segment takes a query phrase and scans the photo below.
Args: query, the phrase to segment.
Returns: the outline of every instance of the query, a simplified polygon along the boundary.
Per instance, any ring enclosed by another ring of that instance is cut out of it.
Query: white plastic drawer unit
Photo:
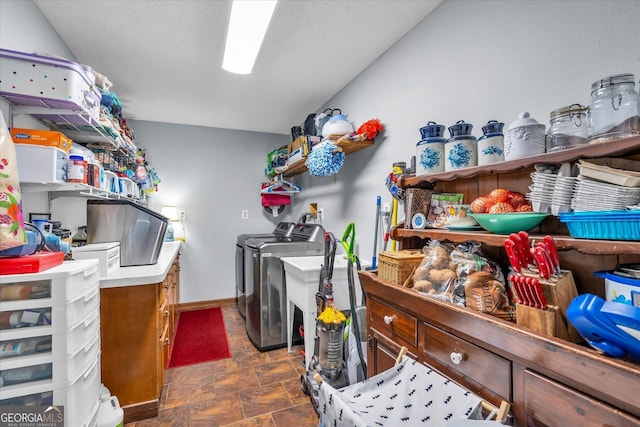
[[[73,399],[68,396],[70,391],[79,389],[92,390],[96,385],[86,383],[97,376],[97,387],[100,382],[95,370],[100,358],[99,276],[97,260],[69,261],[41,273],[0,276],[0,402],[52,403],[68,402],[72,407],[81,408],[79,426],[91,415],[95,400],[85,410],[86,396],[81,396],[82,391],[75,392]],[[73,402],[80,402],[80,406]]]

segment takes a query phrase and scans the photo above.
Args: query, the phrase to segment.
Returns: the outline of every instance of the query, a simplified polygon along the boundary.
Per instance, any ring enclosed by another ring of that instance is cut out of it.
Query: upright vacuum
[[[316,298],[318,317],[316,327],[314,354],[305,374],[301,375],[301,384],[303,392],[309,395],[314,408],[318,413],[318,393],[320,384],[313,378],[318,373],[323,380],[335,388],[343,388],[351,383],[347,365],[349,350],[345,350],[345,328],[348,319],[335,307],[333,300],[333,286],[331,282],[336,248],[336,238],[328,231],[325,235],[325,247],[324,262],[320,272],[319,287]],[[345,243],[343,238],[343,244],[347,250],[349,265],[348,271],[350,304],[351,312],[349,332],[355,333],[355,339],[359,344],[361,335],[358,323],[366,320],[357,314],[363,311],[356,307],[356,295],[353,278],[353,259],[355,259],[359,269],[359,262],[352,252],[353,238],[349,247]],[[355,376],[359,379],[364,379],[365,366],[361,346],[357,346],[360,359],[357,370],[361,371]],[[354,230],[354,225],[350,224],[345,235]]]

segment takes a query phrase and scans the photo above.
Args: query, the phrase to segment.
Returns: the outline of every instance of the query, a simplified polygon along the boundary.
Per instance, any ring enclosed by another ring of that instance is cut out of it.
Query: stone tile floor
[[[126,427],[199,427],[225,426],[230,427],[269,426],[282,427],[305,427],[318,426],[318,419],[308,396],[303,393],[300,386],[300,376],[304,372],[302,351],[303,345],[295,346],[290,355],[285,348],[264,352],[258,351],[246,335],[244,319],[240,316],[235,305],[222,306],[232,354],[232,358],[183,367],[171,368],[165,372],[165,382],[161,397],[160,411],[157,417],[126,424]]]

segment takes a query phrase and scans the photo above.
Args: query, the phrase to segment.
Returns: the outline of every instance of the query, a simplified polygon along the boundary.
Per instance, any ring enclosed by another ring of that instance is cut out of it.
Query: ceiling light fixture
[[[250,74],[261,46],[278,0],[233,0],[227,35],[222,68],[236,74]]]

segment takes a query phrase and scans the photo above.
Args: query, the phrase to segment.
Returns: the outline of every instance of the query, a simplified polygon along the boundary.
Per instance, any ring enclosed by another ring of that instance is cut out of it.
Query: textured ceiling
[[[95,0],[34,0],[37,5],[74,54],[78,62],[89,65],[115,83],[112,89],[124,104],[124,117],[133,119],[287,134],[291,126],[302,122],[308,113],[316,111],[440,4],[442,0],[280,0],[251,75],[234,75],[221,69],[227,23],[231,5],[230,0],[139,0],[119,1]]]

